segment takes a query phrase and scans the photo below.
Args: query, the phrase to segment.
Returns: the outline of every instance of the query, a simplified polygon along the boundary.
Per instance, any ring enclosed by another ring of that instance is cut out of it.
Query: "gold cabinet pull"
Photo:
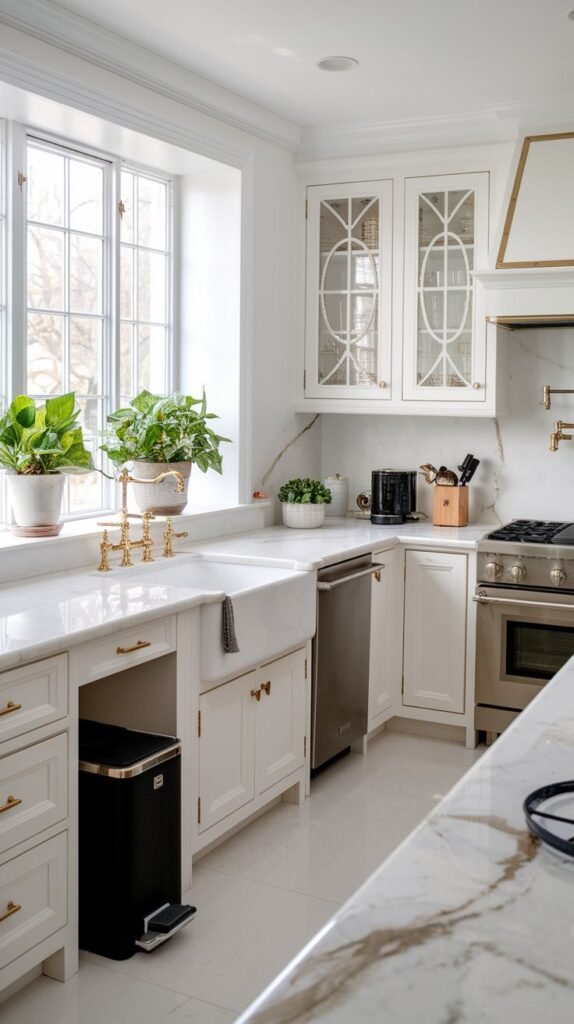
[[[13,795],[9,795],[4,805],[0,806],[0,814],[13,808],[21,804],[22,803],[22,799],[14,797]]]
[[[22,909],[22,904],[17,904],[11,900],[7,902],[6,911],[0,915],[0,922],[5,920]]]
[[[116,649],[116,654],[121,655],[138,651],[151,646],[151,642],[147,641],[143,641],[139,640],[135,645],[128,647],[124,647],[118,646]]]
[[[0,709],[0,716],[6,715],[16,711],[22,708],[22,705],[18,703],[12,701],[8,701],[4,707]]]
[[[258,689],[252,689],[250,692],[250,696],[253,697],[259,702],[261,698],[261,690],[260,688]]]
[[[266,681],[266,682],[262,684],[261,689],[268,695],[270,695],[271,689],[271,683],[270,681]]]

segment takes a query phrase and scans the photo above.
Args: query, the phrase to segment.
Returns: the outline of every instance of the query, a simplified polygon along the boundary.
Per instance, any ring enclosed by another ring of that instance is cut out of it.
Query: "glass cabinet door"
[[[391,254],[391,218],[392,182],[370,182],[351,186],[310,187],[308,191],[307,230],[307,313],[305,391],[306,396],[330,398],[367,397],[379,399],[390,398]]]
[[[478,266],[484,266],[486,258],[487,202],[488,174],[456,175],[441,179],[408,179],[406,195],[405,282],[405,369],[404,398],[461,401],[485,401],[485,346],[486,324],[475,289],[473,271]]]

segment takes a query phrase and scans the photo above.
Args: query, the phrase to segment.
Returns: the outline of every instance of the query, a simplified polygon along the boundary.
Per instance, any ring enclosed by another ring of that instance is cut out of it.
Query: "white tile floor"
[[[194,865],[193,890],[188,896],[198,907],[197,918],[173,940],[150,955],[138,954],[128,961],[116,962],[82,953],[80,973],[64,986],[43,976],[0,1006],[2,1024],[143,1024],[229,1024],[416,825],[482,752],[467,750],[459,743],[396,732],[384,732],[370,744],[366,757],[351,754],[314,780],[311,796],[302,807],[281,803]]]

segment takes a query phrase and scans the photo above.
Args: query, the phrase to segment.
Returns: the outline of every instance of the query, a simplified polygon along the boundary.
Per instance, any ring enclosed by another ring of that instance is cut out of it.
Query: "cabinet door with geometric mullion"
[[[488,173],[451,175],[440,178],[406,179],[405,241],[404,374],[403,397],[407,399],[474,402],[485,400],[485,351],[486,325],[481,296],[474,284],[474,270],[485,266],[487,250],[488,212]]]
[[[379,400],[390,398],[391,340],[392,181],[327,186],[316,186],[308,188],[307,215],[307,290],[305,396],[317,398],[371,398]]]

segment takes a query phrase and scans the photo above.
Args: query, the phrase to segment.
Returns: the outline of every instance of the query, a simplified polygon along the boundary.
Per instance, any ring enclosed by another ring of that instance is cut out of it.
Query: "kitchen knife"
[[[463,477],[468,469],[474,457],[473,454],[467,454],[465,458],[462,463],[457,467],[461,473]]]
[[[474,475],[480,463],[479,459],[472,457],[470,464],[466,467],[465,471],[461,475],[460,481],[460,485],[464,486],[464,485],[468,484]]]

